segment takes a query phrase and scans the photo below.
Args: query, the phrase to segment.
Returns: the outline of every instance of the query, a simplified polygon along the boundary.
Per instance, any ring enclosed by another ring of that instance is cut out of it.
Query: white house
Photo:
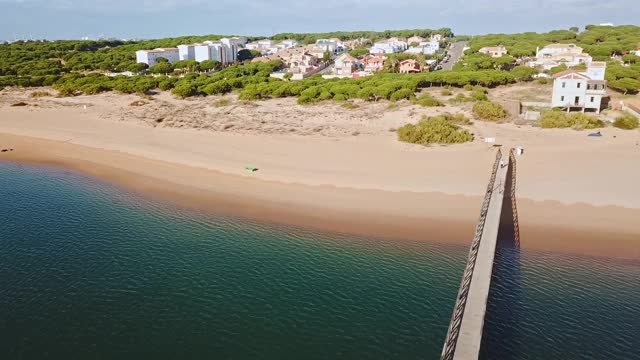
[[[376,42],[370,50],[370,53],[375,54],[383,54],[400,53],[405,51],[408,49],[408,45],[406,42],[395,39],[388,39],[390,40],[380,42]]]
[[[434,34],[431,36],[431,40],[433,41],[437,41],[438,42],[442,41],[443,37],[441,34]]]
[[[545,46],[543,49],[537,49],[536,54],[536,60],[529,63],[529,66],[534,67],[541,67],[545,70],[548,70],[552,68],[563,64],[569,67],[581,64],[588,64],[592,61],[592,57],[587,53],[583,53],[583,49],[573,44],[553,44]]]
[[[334,53],[336,53],[338,49],[338,44],[339,43],[334,40],[328,39],[318,39],[316,42],[316,47],[321,49],[324,51],[330,51]]]
[[[355,71],[357,59],[346,53],[344,53],[336,58],[334,67],[336,75],[352,75]]]
[[[478,50],[480,51],[478,52],[489,55],[493,58],[499,58],[503,56],[508,54],[507,50],[504,46],[500,45],[501,46],[489,47],[484,47]]]
[[[640,41],[637,45],[635,53],[636,56],[640,56]]]
[[[552,106],[562,108],[568,111],[575,110],[593,110],[599,114],[602,104],[602,98],[606,96],[607,90],[607,81],[605,80],[606,62],[591,62],[586,71],[570,69],[554,75],[554,81],[552,99]]]
[[[408,53],[421,54],[426,54],[431,55],[436,53],[440,48],[440,43],[435,41],[428,41],[426,42],[424,41],[419,43],[419,46],[414,47],[410,47],[406,52]]]
[[[158,48],[153,50],[142,50],[136,51],[136,59],[137,63],[145,63],[151,67],[157,64],[157,58],[163,58],[167,59],[171,63],[173,63],[180,60],[178,48]]]

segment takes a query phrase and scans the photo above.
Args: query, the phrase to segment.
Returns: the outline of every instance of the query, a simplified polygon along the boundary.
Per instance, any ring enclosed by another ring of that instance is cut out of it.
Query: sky
[[[238,35],[270,35],[282,32],[311,32],[426,28],[433,29],[449,27],[457,34],[511,33],[529,31],[543,31],[603,23],[640,25],[640,7],[637,0],[389,0],[4,0],[0,0],[0,40],[12,40],[16,38],[55,39],[78,39],[84,36],[96,37],[101,35],[118,38],[158,38],[176,36],[213,34]]]

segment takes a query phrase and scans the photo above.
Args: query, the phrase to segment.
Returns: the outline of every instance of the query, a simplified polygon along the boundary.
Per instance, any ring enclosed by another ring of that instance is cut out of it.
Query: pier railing
[[[516,164],[516,158],[515,154],[514,149],[510,150],[511,180],[511,194],[510,192],[511,199],[511,203],[513,215],[514,241],[515,246],[518,248],[520,247],[519,226],[518,218],[518,214],[516,202],[516,180],[517,176],[516,171],[517,171]]]
[[[502,157],[502,152],[498,150],[483,204],[473,240],[469,251],[468,260],[464,271],[463,278],[458,294],[453,312],[441,358],[443,360],[452,360],[454,356],[458,338],[467,301],[469,291],[478,254],[479,247],[482,236],[491,199],[495,186],[495,181]]]

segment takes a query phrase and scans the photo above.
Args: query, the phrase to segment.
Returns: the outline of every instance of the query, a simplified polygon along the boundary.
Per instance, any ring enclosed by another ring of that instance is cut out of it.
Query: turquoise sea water
[[[62,169],[0,162],[0,359],[206,359],[437,359],[441,350],[468,249],[437,244],[438,234],[428,234],[428,241],[386,240],[320,233],[183,210],[135,195],[111,185]],[[640,263],[631,261],[505,250],[499,252],[483,346],[484,359],[640,359]]]

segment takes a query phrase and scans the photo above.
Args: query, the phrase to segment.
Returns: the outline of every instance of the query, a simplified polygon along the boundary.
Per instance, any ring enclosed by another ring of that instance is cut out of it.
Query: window
[[[564,101],[565,97],[566,96],[561,96],[561,101]]]
[[[595,98],[593,97],[591,97],[590,99],[590,103],[591,101],[593,103]]]
[[[581,83],[577,83],[577,88],[581,88]]]
[[[562,88],[565,88],[566,86],[566,82],[563,82],[562,84]]]
[[[590,90],[591,89],[591,85],[589,84],[587,84],[587,90]]]

